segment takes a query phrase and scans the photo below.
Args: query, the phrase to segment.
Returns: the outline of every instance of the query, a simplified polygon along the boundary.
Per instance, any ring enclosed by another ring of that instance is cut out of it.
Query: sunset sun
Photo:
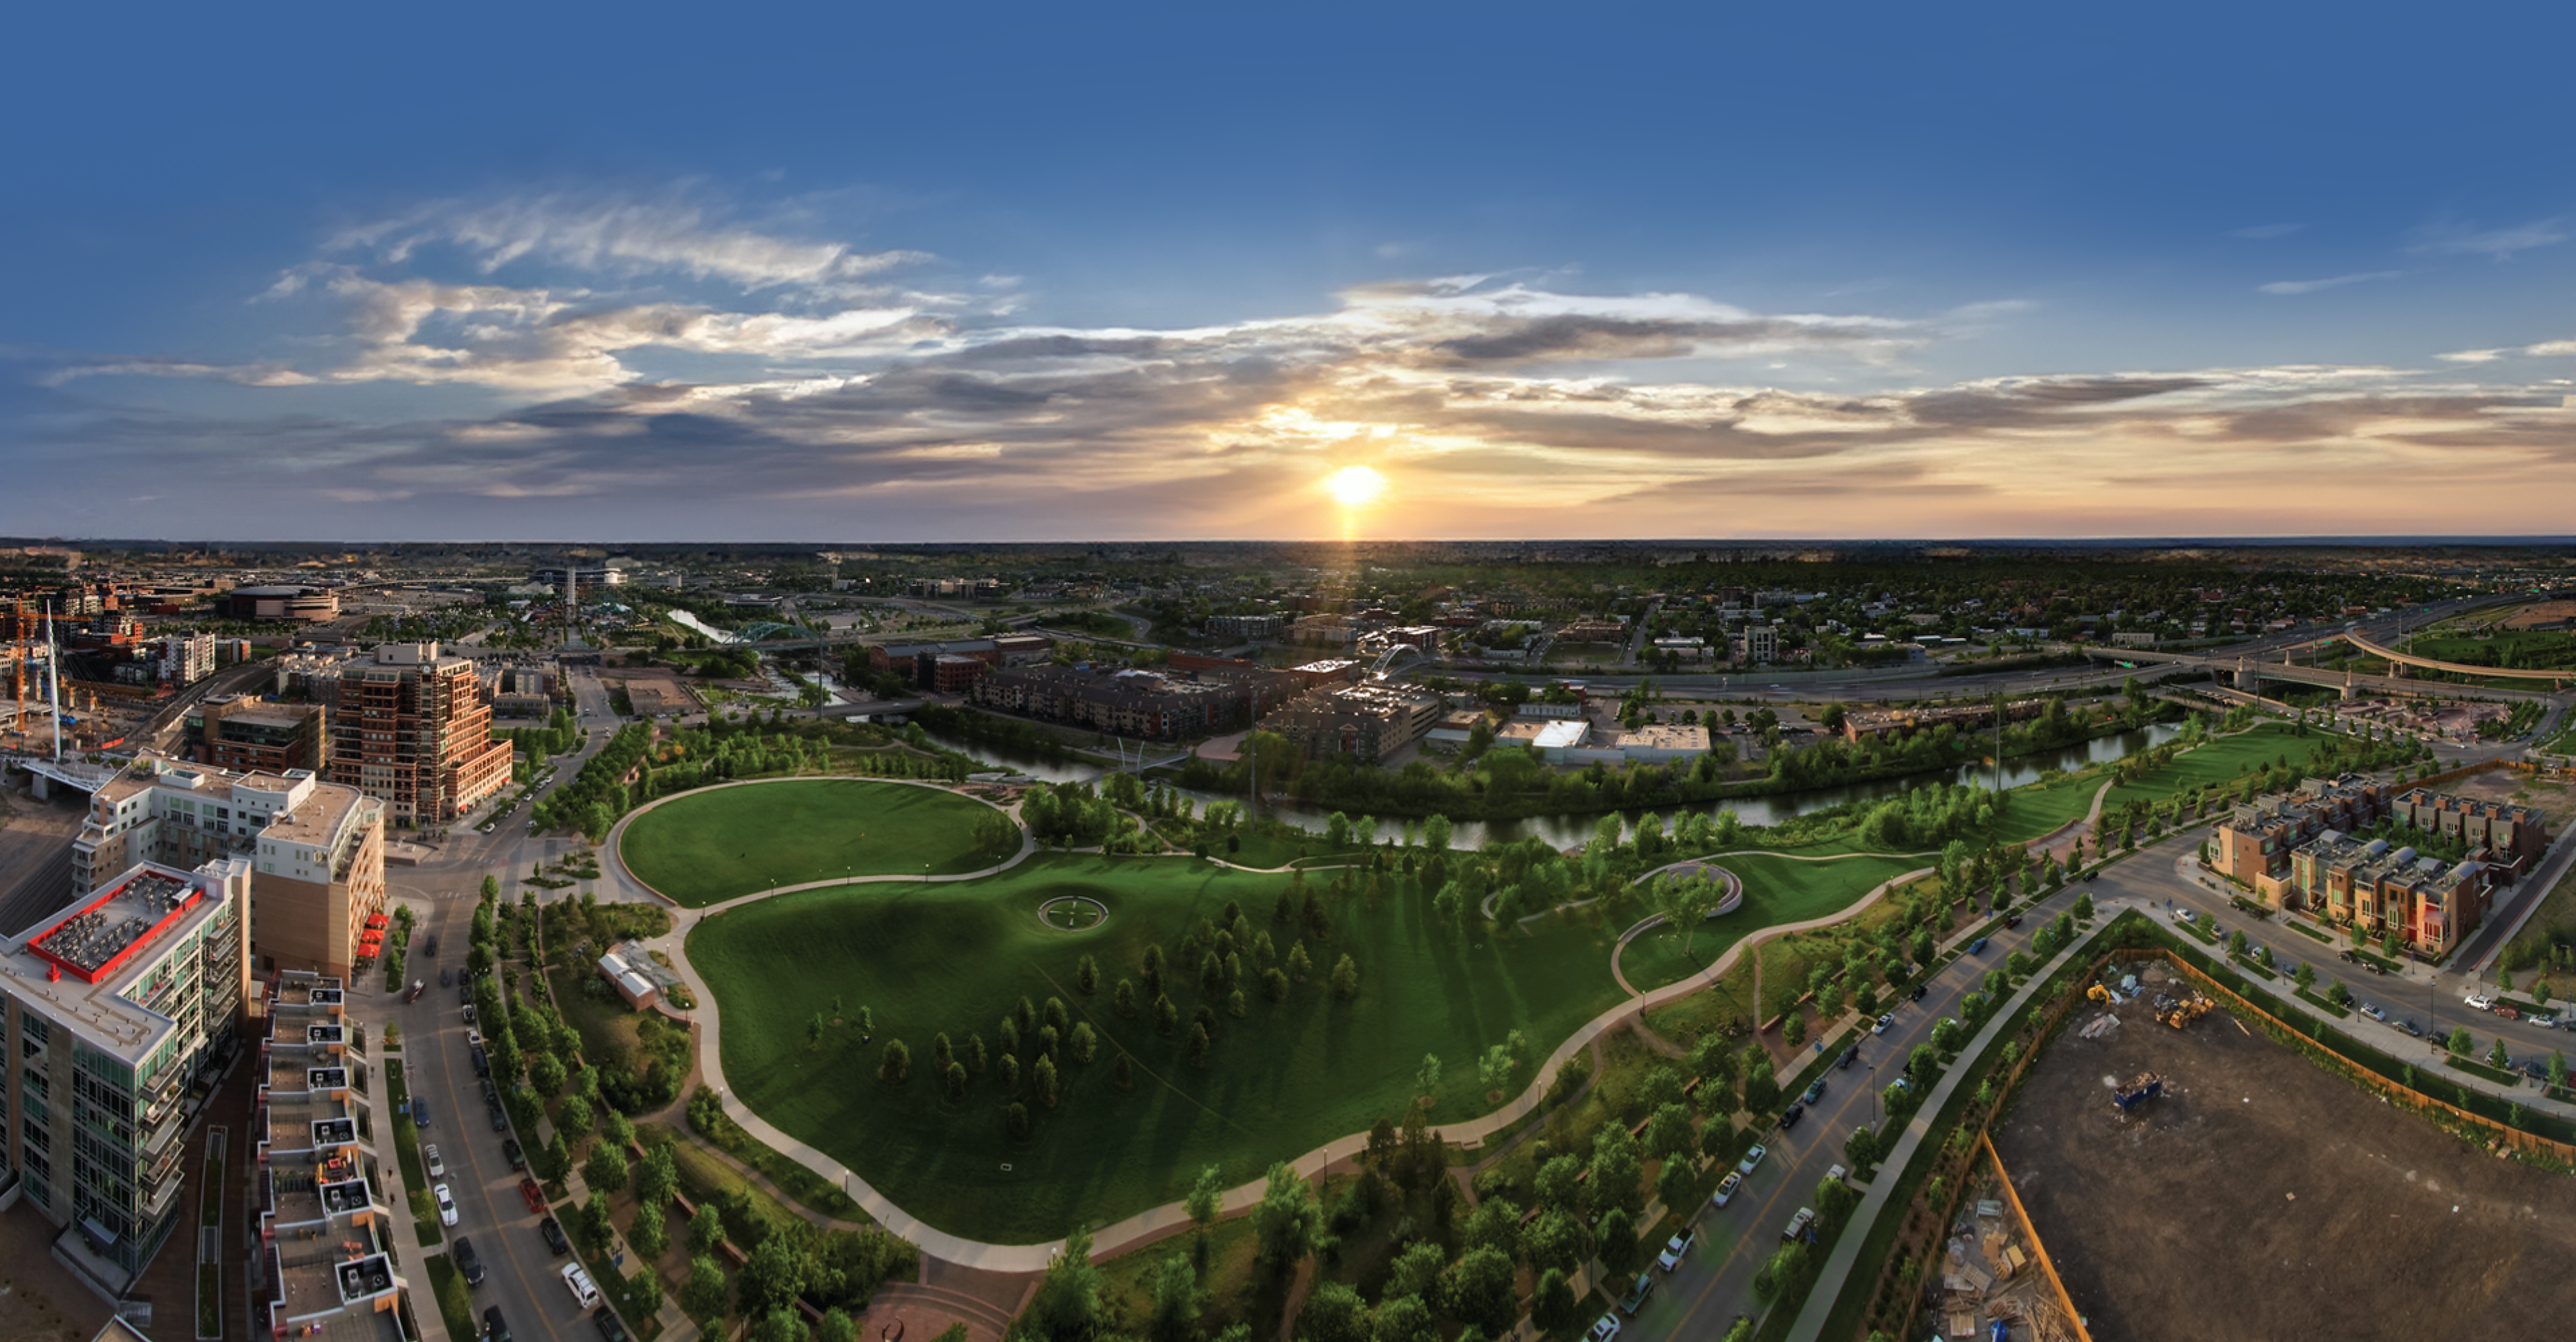
[[[1372,467],[1348,465],[1326,478],[1326,488],[1340,504],[1346,507],[1355,507],[1371,502],[1381,495],[1387,486],[1386,478]]]

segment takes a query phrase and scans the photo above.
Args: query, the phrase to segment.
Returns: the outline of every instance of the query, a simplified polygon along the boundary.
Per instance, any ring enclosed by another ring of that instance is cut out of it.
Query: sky
[[[2031,537],[2570,534],[2576,514],[2576,181],[2566,154],[2576,9],[2562,4],[1430,5],[839,5],[47,6],[13,16],[0,108],[0,535],[163,538],[946,541],[1280,538]]]

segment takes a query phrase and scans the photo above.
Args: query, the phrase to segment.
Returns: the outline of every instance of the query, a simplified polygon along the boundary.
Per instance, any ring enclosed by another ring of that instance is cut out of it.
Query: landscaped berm
[[[682,794],[636,816],[620,840],[619,855],[634,875],[682,906],[700,907],[760,890],[845,876],[954,874],[990,866],[1018,850],[1018,826],[996,809],[978,800],[935,788],[850,779],[795,779],[716,788]]]
[[[1332,894],[1331,880],[1237,871],[1190,859],[1043,855],[993,877],[953,884],[871,883],[784,895],[728,910],[693,930],[687,952],[719,1000],[723,1071],[738,1097],[785,1130],[830,1153],[902,1207],[945,1231],[997,1242],[1038,1242],[1180,1198],[1211,1163],[1230,1184],[1257,1180],[1265,1166],[1403,1114],[1431,1054],[1442,1060],[1432,1121],[1455,1122],[1489,1111],[1475,1059],[1518,1029],[1530,1042],[1505,1090],[1518,1093],[1550,1047],[1622,997],[1609,971],[1610,937],[1568,914],[1496,939],[1479,926],[1457,931],[1418,893]],[[1037,911],[1069,895],[1099,899],[1112,915],[1085,932],[1052,927]],[[891,1040],[905,1045],[899,1084],[886,1067]]]

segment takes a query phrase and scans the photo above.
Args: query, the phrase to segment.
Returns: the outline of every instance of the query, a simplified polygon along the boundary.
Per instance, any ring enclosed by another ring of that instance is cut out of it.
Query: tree
[[[1039,1336],[1068,1342],[1091,1338],[1099,1320],[1102,1275],[1090,1261],[1093,1238],[1088,1228],[1078,1228],[1069,1235],[1064,1248],[1050,1262],[1024,1317]]]
[[[1151,1332],[1154,1337],[1172,1342],[1184,1342],[1196,1335],[1205,1297],[1199,1286],[1197,1269],[1187,1255],[1169,1254],[1158,1261],[1148,1270],[1146,1283],[1152,1304]]]
[[[1283,1161],[1268,1168],[1264,1195],[1251,1214],[1260,1259],[1277,1267],[1288,1267],[1312,1252],[1322,1232],[1323,1218],[1314,1190]]]
[[[2456,1028],[2447,1041],[2447,1049],[2450,1054],[2457,1057],[2470,1057],[2474,1050],[2474,1043],[2469,1031],[2464,1025]]]
[[[2295,985],[2302,992],[2312,989],[2316,979],[2315,971],[2312,965],[2303,960],[2297,966],[2293,975]]]
[[[1853,1169],[1857,1171],[1867,1170],[1876,1163],[1880,1150],[1877,1136],[1867,1124],[1854,1127],[1846,1142],[1846,1157]]]
[[[1083,1065],[1090,1063],[1096,1055],[1098,1041],[1096,1033],[1087,1021],[1075,1025],[1070,1041],[1070,1051],[1074,1062]]]
[[[694,1254],[714,1255],[725,1241],[726,1235],[720,1210],[711,1202],[700,1206],[689,1223],[690,1246]]]
[[[1368,1308],[1355,1289],[1341,1282],[1323,1282],[1310,1291],[1297,1319],[1297,1335],[1306,1342],[1368,1342]]]
[[[2554,1050],[2547,1061],[2546,1068],[2547,1083],[2551,1088],[2564,1089],[2568,1083],[2568,1067],[2563,1051]]]
[[[2089,892],[2080,892],[2073,906],[2074,916],[2081,921],[2090,921],[2094,915],[2094,907],[2092,897]]]
[[[1642,1167],[1638,1142],[1623,1125],[1613,1123],[1604,1127],[1596,1136],[1595,1149],[1590,1166],[1589,1192],[1594,1210],[1616,1207],[1635,1213],[1643,1203],[1640,1185]]]
[[[1439,1335],[1435,1328],[1432,1312],[1418,1294],[1399,1294],[1389,1291],[1369,1317],[1369,1342],[1438,1342]]]
[[[1195,1228],[1203,1251],[1206,1234],[1220,1216],[1223,1191],[1219,1167],[1210,1165],[1203,1168],[1185,1201],[1186,1210]]]
[[[649,1150],[637,1174],[636,1186],[639,1201],[648,1204],[659,1204],[667,1201],[677,1186],[676,1166],[670,1145],[657,1145]]]
[[[595,1123],[595,1115],[592,1105],[586,1097],[576,1094],[563,1100],[557,1109],[555,1126],[557,1131],[568,1134],[576,1139],[585,1138],[591,1133]]]
[[[1185,1060],[1194,1068],[1203,1068],[1206,1064],[1210,1046],[1210,1037],[1204,1025],[1193,1022],[1184,1043]]]
[[[2228,935],[2227,944],[2231,956],[2241,956],[2245,954],[2249,938],[2242,929],[2233,929]]]
[[[628,1182],[630,1170],[625,1152],[614,1144],[602,1143],[595,1147],[583,1167],[583,1179],[593,1190],[609,1193],[621,1192]]]
[[[1596,1253],[1610,1279],[1616,1281],[1630,1277],[1637,1270],[1640,1246],[1634,1220],[1624,1208],[1614,1207],[1602,1215],[1598,1225]]]
[[[1473,1329],[1481,1328],[1487,1337],[1498,1337],[1510,1332],[1519,1314],[1515,1289],[1515,1266],[1510,1256],[1495,1247],[1471,1249],[1444,1273],[1440,1294],[1450,1314]]]
[[[1359,987],[1359,971],[1351,955],[1343,954],[1332,969],[1331,984],[1336,996],[1345,1000],[1355,997]]]
[[[540,1053],[529,1062],[528,1071],[530,1082],[541,1098],[559,1094],[566,1078],[566,1070],[562,1061],[551,1053]]]
[[[1793,1006],[1783,1017],[1780,1024],[1780,1030],[1783,1043],[1793,1049],[1803,1045],[1806,1038],[1806,1028],[1802,1013]]]
[[[1058,1100],[1058,1071],[1052,1058],[1041,1056],[1036,1062],[1032,1070],[1036,1096],[1040,1103],[1050,1109],[1055,1107]]]
[[[2352,999],[2352,994],[2348,986],[2339,979],[2329,985],[2326,996],[2328,1001],[2339,1007],[2347,1006]]]
[[[2500,1035],[2492,1045],[2487,1055],[2487,1061],[2496,1068],[2508,1070],[2512,1069],[2512,1061],[2504,1039]]]
[[[680,1301],[682,1310],[700,1324],[702,1331],[712,1332],[711,1325],[723,1318],[727,1311],[727,1280],[716,1259],[707,1253],[693,1253],[688,1279],[682,1289]]]
[[[644,1202],[637,1210],[628,1228],[627,1237],[630,1246],[647,1260],[659,1258],[669,1245],[666,1221],[662,1204],[658,1202]]]
[[[1114,1008],[1122,1018],[1132,1018],[1136,1012],[1136,993],[1134,984],[1128,979],[1120,978],[1113,993]]]
[[[611,1241],[613,1234],[608,1191],[594,1187],[576,1215],[580,1235],[584,1242],[604,1249]]]
[[[856,1321],[842,1308],[836,1306],[825,1311],[814,1331],[814,1342],[857,1342],[858,1332]]]
[[[1552,1267],[1540,1274],[1533,1300],[1532,1320],[1542,1331],[1557,1332],[1571,1329],[1582,1322],[1582,1308],[1563,1272]]]
[[[911,1062],[908,1047],[899,1039],[890,1039],[883,1049],[881,1065],[878,1071],[879,1079],[890,1085],[902,1086],[908,1079]]]

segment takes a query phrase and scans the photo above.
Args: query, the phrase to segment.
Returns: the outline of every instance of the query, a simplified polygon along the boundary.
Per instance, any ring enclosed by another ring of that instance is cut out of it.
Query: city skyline
[[[469,15],[430,34],[189,16],[131,38],[84,14],[43,15],[36,37],[69,55],[0,97],[30,134],[9,151],[23,195],[0,219],[0,434],[17,484],[0,499],[0,532],[238,539],[877,537],[886,541],[1278,538],[2206,536],[2559,533],[2576,486],[2576,196],[2546,172],[2561,11],[2498,5],[2452,22],[2342,10],[2326,32],[2292,14],[2181,9],[2148,34],[2111,17],[1886,15],[1857,32],[1826,16],[1638,12],[1581,26],[1537,12],[1307,12],[1293,29],[1253,16],[858,16],[794,10],[676,41],[661,24],[608,33],[567,14],[509,19],[537,69],[479,52]]]

